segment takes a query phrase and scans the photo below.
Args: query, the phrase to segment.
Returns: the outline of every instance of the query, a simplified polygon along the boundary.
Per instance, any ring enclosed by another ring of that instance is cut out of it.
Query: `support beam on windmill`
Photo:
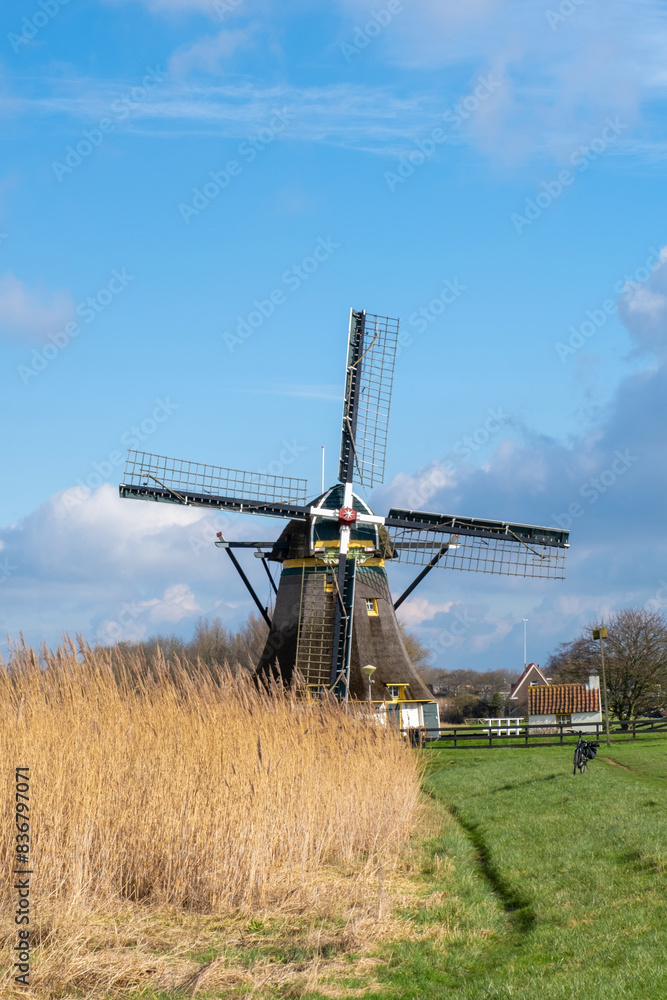
[[[362,667],[375,665],[374,682],[378,704],[398,704],[400,719],[406,719],[410,706],[424,706],[418,719],[425,720],[434,701],[412,665],[401,635],[395,611],[430,572],[435,568],[562,580],[569,539],[567,531],[506,521],[396,508],[377,516],[355,491],[355,482],[370,490],[384,480],[389,417],[400,321],[352,310],[349,327],[338,482],[310,501],[305,480],[245,472],[131,451],[120,493],[122,497],[279,518],[288,522],[276,542],[235,542],[219,537],[216,544],[226,550],[269,628],[266,646],[256,669],[259,678],[278,679],[287,684],[300,677],[311,694],[329,690],[340,700],[367,699],[368,683]],[[282,566],[272,617],[262,603],[233,550],[253,549],[268,573],[268,561]],[[413,582],[394,603],[385,569],[391,561],[422,567]]]

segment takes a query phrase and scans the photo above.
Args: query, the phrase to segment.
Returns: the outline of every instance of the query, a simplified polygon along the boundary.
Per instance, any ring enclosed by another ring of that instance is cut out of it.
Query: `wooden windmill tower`
[[[130,451],[120,497],[198,506],[288,519],[288,523],[276,542],[232,542],[219,537],[217,544],[225,548],[269,627],[267,643],[257,668],[258,675],[279,677],[289,684],[297,670],[312,692],[327,688],[341,700],[365,698],[369,689],[363,666],[374,665],[375,700],[380,703],[406,703],[437,708],[406,653],[395,610],[435,566],[488,573],[562,579],[569,532],[527,525],[392,508],[386,516],[377,516],[353,490],[354,481],[369,488],[383,482],[389,413],[399,324],[397,320],[351,311],[338,483],[308,503],[305,480],[236,471]],[[233,552],[240,548],[256,549],[273,584],[267,560],[283,564],[271,619]],[[392,601],[385,565],[390,559],[424,567],[398,600]],[[432,713],[421,710],[411,721],[435,727]]]

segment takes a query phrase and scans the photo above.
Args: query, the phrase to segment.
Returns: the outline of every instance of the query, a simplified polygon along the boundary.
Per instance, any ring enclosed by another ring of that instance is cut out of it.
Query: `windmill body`
[[[219,536],[217,544],[226,550],[270,630],[257,670],[258,678],[279,678],[289,685],[298,674],[312,694],[328,689],[340,699],[367,699],[371,675],[361,669],[373,665],[374,702],[403,725],[438,727],[437,708],[406,653],[395,611],[434,567],[542,578],[563,578],[568,531],[509,522],[392,508],[386,516],[376,515],[354,489],[354,482],[369,489],[383,481],[390,404],[398,336],[399,321],[352,310],[350,320],[338,482],[315,500],[308,502],[305,480],[239,471],[130,451],[120,496],[285,519],[288,523],[276,541],[234,542]],[[264,607],[235,553],[250,548],[260,557],[276,594],[273,615]],[[393,601],[385,567],[390,559],[423,568],[401,596]],[[282,567],[277,588],[268,564],[277,561]]]
[[[297,670],[311,692],[329,688],[337,665],[333,654],[337,600],[337,577],[340,554],[339,526],[335,520],[317,515],[317,511],[338,512],[343,506],[344,488],[339,483],[315,501],[310,522],[291,520],[266,558],[282,563],[282,567],[270,632],[258,668],[259,675],[278,677],[290,684]],[[373,681],[380,702],[399,693],[405,701],[428,704],[432,702],[432,696],[418,675],[406,651],[394,608],[385,566],[385,557],[391,554],[381,542],[379,524],[354,522],[350,528],[347,559],[354,562],[354,592],[348,599],[350,647],[349,652],[349,696],[360,701],[367,697],[368,683],[360,668],[369,663],[377,666]],[[353,493],[350,506],[358,514],[373,516],[367,504]]]

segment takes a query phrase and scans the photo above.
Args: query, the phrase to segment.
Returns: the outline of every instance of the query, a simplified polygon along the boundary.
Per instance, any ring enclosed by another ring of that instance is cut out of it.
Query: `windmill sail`
[[[290,518],[305,519],[307,480],[235,470],[140,452],[130,450],[128,456],[123,484],[119,488],[121,497],[173,503]]]
[[[352,310],[351,314],[348,350],[346,384],[339,469],[339,481],[346,483],[355,479],[369,488],[384,481],[388,427],[396,353],[398,344],[399,320]]]
[[[391,533],[391,543],[398,561],[416,565],[428,565],[443,547],[448,546],[434,565],[443,568],[507,575],[557,579],[564,579],[565,557],[569,544],[567,531],[522,524],[461,517],[392,508],[385,522]]]

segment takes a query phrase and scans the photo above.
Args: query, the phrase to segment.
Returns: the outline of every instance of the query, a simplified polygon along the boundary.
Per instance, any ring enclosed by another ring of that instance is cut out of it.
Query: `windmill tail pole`
[[[400,596],[394,604],[394,611],[396,611],[400,606],[410,595],[428,574],[437,564],[448,548],[448,544],[440,547],[440,551],[433,557],[427,565],[409,586]]]
[[[235,556],[230,547],[226,546],[222,538],[221,534],[218,535],[221,540],[219,544],[226,549],[228,555],[245,585],[267,625],[270,629],[272,625],[271,620],[268,615],[266,609],[261,603],[253,587]]]

